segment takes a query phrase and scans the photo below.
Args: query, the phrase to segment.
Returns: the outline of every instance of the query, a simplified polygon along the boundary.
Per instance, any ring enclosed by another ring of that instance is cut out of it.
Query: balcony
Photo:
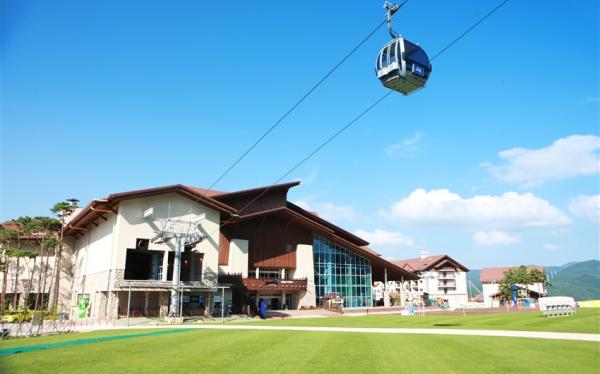
[[[275,278],[243,278],[242,281],[245,288],[251,291],[303,291],[307,289],[307,279],[298,279],[282,280]]]
[[[116,271],[114,280],[116,287],[122,289],[134,288],[157,289],[169,289],[173,287],[172,280],[165,281],[154,279],[126,279],[124,270]],[[201,276],[195,277],[195,280],[189,280],[182,276],[181,282],[180,283],[181,287],[188,288],[212,288],[217,286],[217,278],[216,274],[210,273],[206,273]]]
[[[439,273],[438,275],[438,279],[441,280],[452,280],[456,279],[456,277],[455,273],[451,272],[452,273]]]

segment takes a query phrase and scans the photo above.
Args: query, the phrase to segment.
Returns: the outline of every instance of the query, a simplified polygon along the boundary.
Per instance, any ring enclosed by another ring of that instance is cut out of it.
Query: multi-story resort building
[[[468,268],[446,255],[438,255],[430,256],[427,252],[423,252],[419,258],[406,259],[392,261],[398,266],[408,271],[413,272],[419,275],[419,279],[410,281],[402,288],[409,288],[412,294],[417,295],[421,298],[445,302],[451,308],[465,306],[468,302],[467,277]]]
[[[330,298],[342,303],[344,308],[369,307],[373,305],[372,286],[375,281],[415,281],[419,278],[413,271],[389,262],[367,247],[366,241],[327,221],[287,201],[288,190],[300,183],[295,182],[229,193],[177,185],[112,194],[104,199],[94,200],[72,215],[64,228],[65,247],[59,304],[75,315],[78,301],[84,298],[89,300],[88,316],[113,319],[126,314],[150,316],[189,314],[204,315],[226,308],[234,314],[255,309],[261,299],[269,309],[302,309],[324,305]]]

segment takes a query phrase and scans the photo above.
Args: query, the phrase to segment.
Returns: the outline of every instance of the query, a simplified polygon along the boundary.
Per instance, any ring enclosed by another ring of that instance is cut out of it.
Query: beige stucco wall
[[[243,277],[248,277],[248,241],[240,239],[234,239],[230,241],[229,258],[228,262],[229,266],[229,272],[234,274],[241,273]]]
[[[117,206],[117,214],[106,213],[107,220],[97,219],[98,227],[92,224],[89,230],[72,243],[73,251],[73,279],[69,301],[71,308],[75,308],[78,294],[89,293],[92,313],[107,308],[98,306],[108,300],[105,294],[100,293],[114,290],[116,275],[125,269],[127,248],[135,248],[137,238],[152,239],[161,228],[160,218],[170,218],[174,220],[191,221],[203,215],[206,217],[200,223],[202,234],[209,236],[192,250],[204,254],[202,265],[203,279],[216,279],[218,266],[219,230],[220,213],[175,193],[160,195],[123,201]],[[172,239],[165,243],[149,243],[149,250],[175,251],[175,240]],[[144,211],[151,207],[154,208],[154,214],[147,218],[143,217]],[[61,284],[61,289],[66,285]]]
[[[294,303],[299,307],[297,308],[304,307],[316,306],[316,296],[314,280],[314,273],[313,250],[311,245],[298,244],[296,250],[296,269],[293,271],[292,278],[307,278],[307,291],[299,293],[298,298]]]
[[[204,276],[216,275],[218,271],[219,225],[220,216],[219,212],[201,205],[179,195],[173,193],[162,195],[124,201],[119,204],[119,214],[121,218],[118,228],[118,235],[115,239],[115,261],[114,268],[119,269],[125,269],[126,248],[135,248],[136,238],[152,238],[160,228],[159,218],[170,218],[176,220],[190,221],[203,214],[207,217],[201,221],[201,229],[208,238],[197,245],[193,251],[204,254],[202,272]],[[175,239],[162,244],[150,243],[149,249],[175,251]],[[153,218],[147,219],[143,218],[144,211],[150,207],[154,208]]]
[[[496,283],[483,283],[482,286],[482,290],[484,302],[485,307],[493,307],[498,306],[494,304],[491,296],[499,291],[499,285]]]

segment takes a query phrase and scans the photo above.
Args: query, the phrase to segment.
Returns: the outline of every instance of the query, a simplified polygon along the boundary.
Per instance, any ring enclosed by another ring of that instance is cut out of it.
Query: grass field
[[[339,373],[380,373],[385,372],[404,373],[588,373],[597,372],[600,355],[600,343],[513,338],[343,333],[285,331],[205,330],[188,330],[160,336],[149,336],[0,356],[0,373],[86,372],[101,373],[132,372],[185,372],[270,373],[275,372],[298,373],[316,372]],[[111,331],[7,341],[0,342],[0,349],[120,334],[141,333],[137,331]]]
[[[341,373],[378,373],[382,372],[407,373],[596,373],[600,364],[600,343],[588,342],[495,337],[429,335],[404,335],[327,332],[237,330],[193,330],[176,331],[169,334],[139,336],[152,330],[120,330],[0,341],[0,351],[12,348],[69,342],[92,341],[88,343],[0,356],[0,373],[89,372],[99,373],[132,372],[199,372],[254,373],[277,372],[300,373],[314,372]],[[580,309],[575,317],[543,318],[537,313],[522,313],[458,316],[425,316],[403,317],[396,315],[276,320],[249,323],[266,325],[352,327],[397,327],[487,329],[600,333],[600,309]],[[138,334],[132,338],[97,342],[98,338],[129,335]]]
[[[542,317],[539,312],[492,314],[471,315],[463,316],[413,316],[409,317],[396,315],[381,315],[332,317],[326,318],[314,318],[272,319],[264,321],[253,321],[248,323],[254,324],[278,326],[308,326],[331,327],[384,327],[407,328],[438,328],[506,330],[593,333],[600,334],[600,308],[584,308],[578,310],[576,316],[562,317]]]

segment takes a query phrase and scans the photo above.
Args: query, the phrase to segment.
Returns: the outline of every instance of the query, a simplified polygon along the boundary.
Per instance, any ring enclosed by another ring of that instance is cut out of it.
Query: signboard
[[[199,298],[199,303],[204,303],[205,301],[205,297],[204,295],[200,295]]]
[[[421,66],[413,63],[412,66],[412,72],[415,73],[420,76],[423,77],[425,76],[425,69]]]
[[[199,300],[199,296],[197,295],[194,295],[190,296],[190,303],[197,303],[201,302]]]
[[[215,304],[217,302],[221,302],[221,297],[220,295],[216,295],[214,296],[214,300]]]
[[[182,298],[183,303],[189,303],[190,301],[190,297],[189,295],[187,296],[184,295]]]
[[[89,297],[85,296],[81,296],[78,303],[79,314],[79,318],[86,318],[87,316],[87,310],[89,306]]]

